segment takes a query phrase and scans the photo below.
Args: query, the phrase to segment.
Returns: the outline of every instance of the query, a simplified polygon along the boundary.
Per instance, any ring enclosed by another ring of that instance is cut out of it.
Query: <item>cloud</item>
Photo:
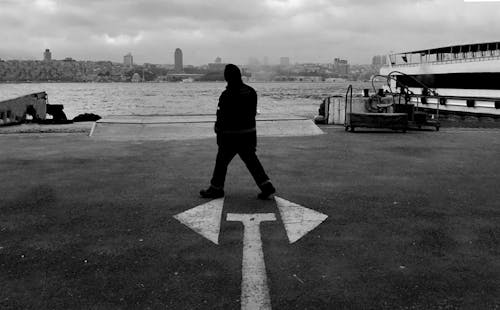
[[[143,38],[143,34],[141,33],[138,34],[134,36],[130,35],[122,34],[115,36],[111,36],[106,33],[102,35],[102,38],[106,44],[120,46],[127,46],[137,44],[141,42]]]
[[[56,2],[53,0],[36,0],[35,3],[35,5],[38,9],[47,11],[51,13],[52,13],[56,12],[58,7]]]
[[[44,48],[51,48],[55,57],[70,56],[77,59],[106,59],[121,61],[123,55],[130,51],[138,62],[173,63],[173,50],[177,47],[183,48],[185,63],[200,64],[210,62],[217,56],[238,63],[245,63],[249,56],[263,57],[268,56],[271,62],[276,62],[280,56],[290,56],[292,61],[328,62],[337,57],[346,58],[355,63],[366,63],[376,54],[460,43],[496,40],[498,36],[496,29],[500,29],[500,21],[497,17],[500,4],[466,4],[461,0],[315,0],[221,0],[215,1],[191,0],[1,0],[2,4],[0,15],[0,58],[19,57],[39,59]]]

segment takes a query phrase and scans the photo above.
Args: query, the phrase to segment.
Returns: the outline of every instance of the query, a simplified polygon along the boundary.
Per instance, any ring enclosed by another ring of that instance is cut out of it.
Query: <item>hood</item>
[[[224,73],[224,77],[228,84],[228,87],[237,86],[242,84],[242,78],[240,69],[235,65],[233,64],[227,64],[225,67]]]

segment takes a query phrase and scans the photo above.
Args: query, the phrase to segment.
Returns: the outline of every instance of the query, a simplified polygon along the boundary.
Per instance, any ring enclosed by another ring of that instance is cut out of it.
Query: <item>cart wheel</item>
[[[441,126],[437,126],[435,127],[437,132],[438,130],[439,132],[440,127]]]
[[[350,128],[350,132],[354,132],[355,130],[355,129],[352,125]]]

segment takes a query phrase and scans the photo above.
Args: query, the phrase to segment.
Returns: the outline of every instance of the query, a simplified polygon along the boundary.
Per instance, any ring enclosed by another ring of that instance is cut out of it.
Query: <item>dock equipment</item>
[[[372,79],[372,86],[375,91],[374,80],[378,77],[382,77],[387,79],[387,96],[392,96],[393,100],[392,108],[394,113],[406,113],[408,116],[408,128],[413,129],[421,129],[424,127],[434,127],[438,132],[440,127],[439,115],[440,111],[440,105],[445,105],[447,100],[446,96],[441,96],[434,90],[428,87],[420,81],[399,71],[391,71],[388,76],[382,75],[375,75]],[[412,92],[407,85],[404,84],[394,76],[396,74],[403,75],[419,84],[423,90],[422,95],[417,95]],[[434,98],[437,106],[432,111],[419,107],[419,103],[428,103],[428,98]],[[396,82],[397,88],[399,88],[399,92],[391,88],[391,80]]]
[[[408,127],[408,113],[371,112],[365,113],[353,113],[352,104],[352,85],[349,85],[345,98],[345,115],[344,126],[346,131],[354,132],[356,128],[360,127],[373,128],[388,128],[394,130],[401,130],[405,133]],[[389,106],[383,103],[379,103],[380,110],[387,110]]]
[[[419,111],[418,107],[413,104],[407,103],[400,103],[392,105],[394,112],[399,113],[406,113],[408,116],[408,128],[415,129],[421,129],[424,127],[434,127],[438,132],[440,127],[440,123],[436,117],[435,119],[433,114],[431,118],[430,114],[422,111]]]

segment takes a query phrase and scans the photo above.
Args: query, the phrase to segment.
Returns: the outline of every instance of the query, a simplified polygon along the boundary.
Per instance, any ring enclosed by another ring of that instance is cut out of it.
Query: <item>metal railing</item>
[[[498,56],[484,56],[469,58],[454,59],[448,60],[442,60],[430,61],[415,63],[406,63],[387,65],[384,67],[414,67],[426,64],[435,65],[448,64],[459,63],[478,62],[494,60],[500,60],[500,55],[496,55]]]

